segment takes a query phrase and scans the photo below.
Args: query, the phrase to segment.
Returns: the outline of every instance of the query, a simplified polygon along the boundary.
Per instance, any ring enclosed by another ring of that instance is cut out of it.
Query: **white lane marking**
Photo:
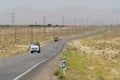
[[[38,63],[26,71],[15,78],[12,80],[17,80],[21,78],[27,74],[29,72],[42,63],[48,60],[49,59],[46,59],[42,61],[43,62]]]

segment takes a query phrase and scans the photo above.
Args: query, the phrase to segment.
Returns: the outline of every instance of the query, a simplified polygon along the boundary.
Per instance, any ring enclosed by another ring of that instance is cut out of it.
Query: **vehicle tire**
[[[40,53],[40,50],[37,52]]]
[[[33,51],[30,52],[33,53]]]

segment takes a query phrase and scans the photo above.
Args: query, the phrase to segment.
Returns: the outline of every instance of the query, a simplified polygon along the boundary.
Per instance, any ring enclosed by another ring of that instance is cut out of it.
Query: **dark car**
[[[54,38],[54,42],[58,42],[58,40],[59,40],[57,36],[55,37]]]
[[[40,53],[40,46],[39,42],[32,42],[30,46],[30,51],[31,53],[36,52]]]

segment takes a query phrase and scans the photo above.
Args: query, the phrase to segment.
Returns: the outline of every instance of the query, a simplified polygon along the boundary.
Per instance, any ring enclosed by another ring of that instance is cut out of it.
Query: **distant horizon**
[[[41,0],[15,0],[11,1],[5,0],[0,0],[0,24],[12,24],[12,17],[11,13],[15,13],[14,17],[15,19],[15,24],[27,25],[28,24],[33,24],[37,21],[39,24],[43,24],[43,16],[46,16],[46,23],[49,24],[49,23],[54,24],[63,24],[62,20],[62,16],[66,17],[65,18],[65,21],[64,19],[66,25],[74,25],[74,16],[76,19],[76,25],[85,24],[115,24],[120,23],[119,21],[120,19],[120,4],[119,6],[120,0],[43,0],[45,1]]]
[[[64,6],[54,9],[50,9],[52,10],[40,8],[39,9],[37,8],[26,5],[20,5],[10,8],[5,9],[0,11],[0,13],[10,10],[15,9],[21,7],[19,8],[24,7],[22,8],[26,7],[24,8],[29,8],[37,10],[48,11],[54,11],[68,7],[82,8],[92,9],[101,10],[120,10],[120,6],[119,8],[95,8],[82,6]],[[10,11],[13,12],[15,11]]]
[[[94,10],[120,10],[120,7],[116,8],[95,8],[82,6],[76,6],[78,5],[74,6],[64,6],[54,9],[50,9],[52,10],[40,8],[39,9],[37,8],[26,5],[19,5],[17,6],[3,10],[4,11],[0,10],[0,13],[8,11],[12,10],[10,11],[13,12],[14,12],[15,9],[24,8],[22,9],[27,8],[33,10],[31,9],[36,10],[47,11],[45,12],[50,11],[55,11],[60,9],[69,8],[73,8],[80,9],[80,8]]]
[[[5,0],[0,0],[0,12],[10,9],[14,8],[18,6],[28,6],[35,9],[39,9],[52,11],[58,9],[62,7],[69,6],[74,6],[72,7],[76,6],[80,7],[81,6],[86,8],[101,9],[119,9],[120,7],[119,2],[120,4],[120,0],[25,0],[27,1],[23,0],[11,0],[13,1]]]

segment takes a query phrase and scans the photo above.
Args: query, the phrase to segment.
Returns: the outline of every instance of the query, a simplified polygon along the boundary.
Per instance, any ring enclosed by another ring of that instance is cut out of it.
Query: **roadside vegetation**
[[[80,40],[75,40],[70,42],[66,48],[66,49],[62,54],[61,60],[64,59],[67,61],[67,66],[66,75],[64,76],[62,72],[61,65],[59,65],[59,66],[54,73],[57,77],[57,80],[120,80],[120,27],[110,27],[110,28],[107,32],[94,36]]]
[[[18,54],[22,54],[29,51],[29,47],[30,43],[34,41],[36,42],[40,42],[40,43],[42,46],[50,41],[53,41],[54,36],[58,36],[60,38],[68,37],[73,36],[79,34],[85,33],[89,31],[94,31],[99,29],[101,27],[87,27],[83,26],[81,27],[77,26],[75,27],[71,26],[63,27],[56,26],[52,27],[53,26],[49,27],[47,27],[43,28],[45,27],[31,26],[0,26],[0,58],[11,56],[18,55]]]

